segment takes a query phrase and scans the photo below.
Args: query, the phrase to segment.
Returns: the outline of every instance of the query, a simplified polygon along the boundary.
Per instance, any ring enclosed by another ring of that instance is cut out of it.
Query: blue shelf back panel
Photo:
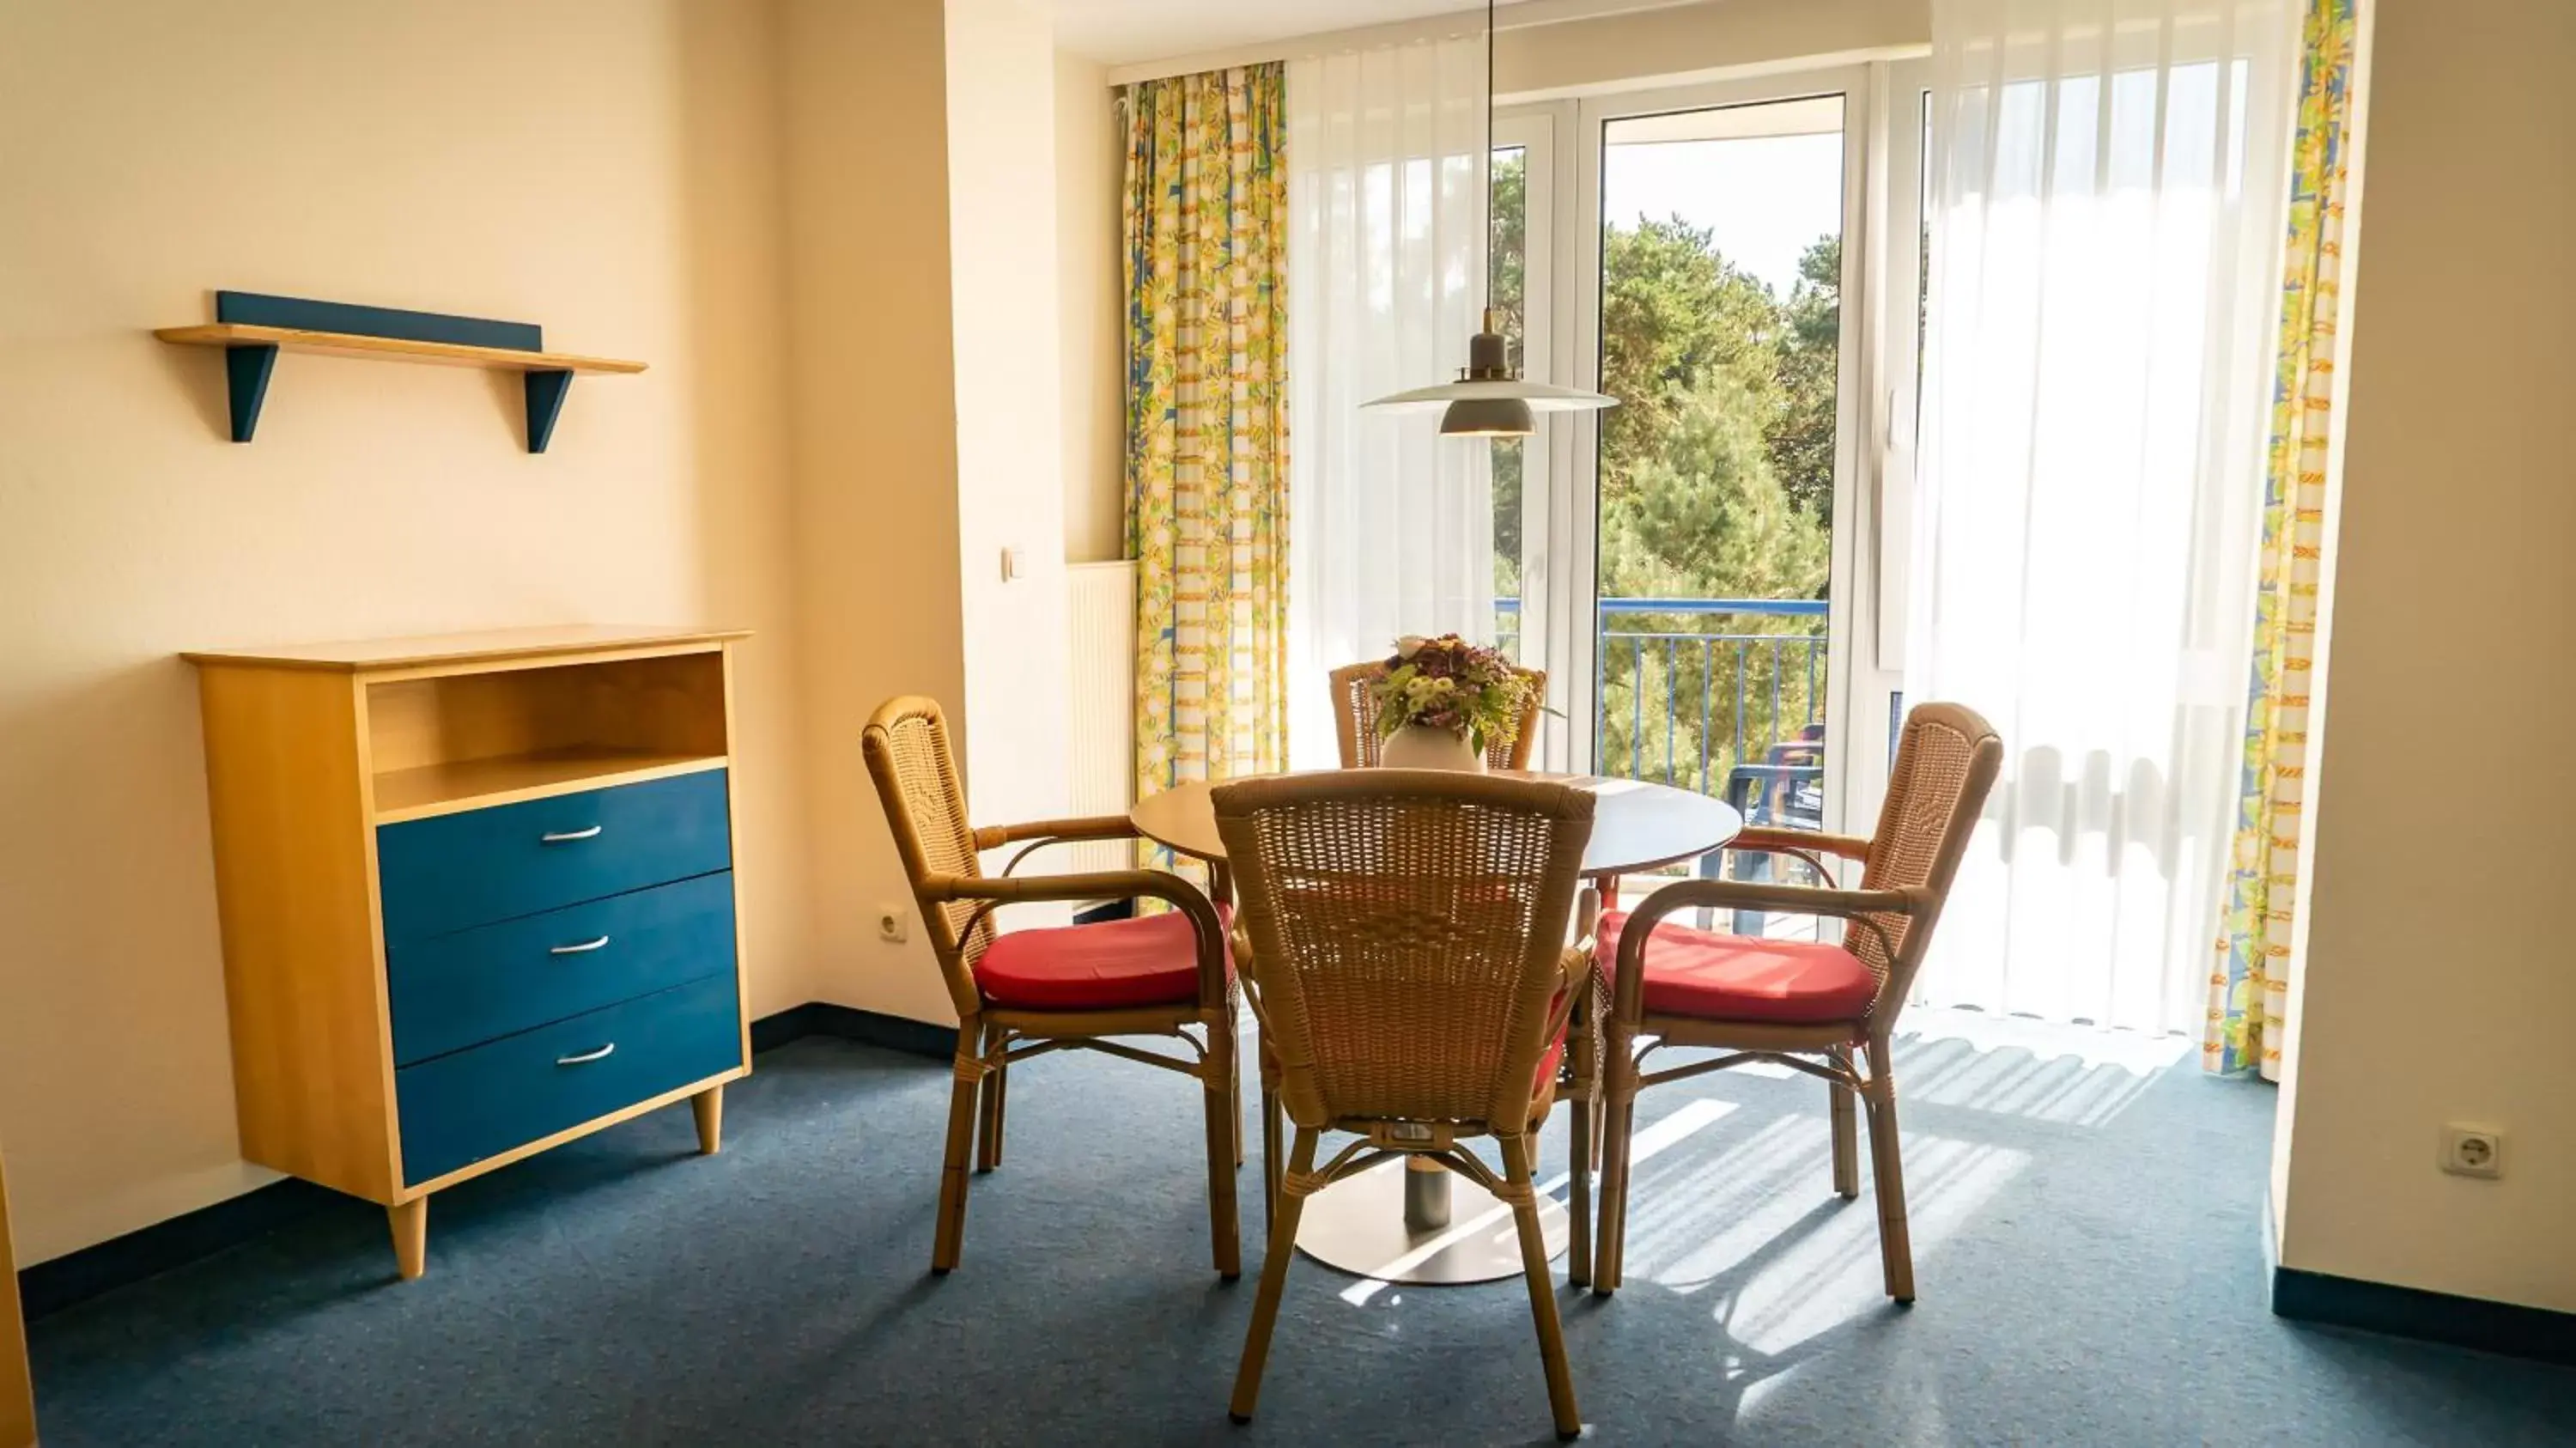
[[[530,351],[544,351],[540,325],[232,291],[216,292],[217,322],[365,335],[407,340]]]

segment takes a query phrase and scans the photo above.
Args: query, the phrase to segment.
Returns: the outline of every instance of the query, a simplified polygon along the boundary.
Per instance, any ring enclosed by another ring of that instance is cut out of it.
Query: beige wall
[[[1105,67],[1076,55],[1058,53],[1055,78],[1057,202],[1066,562],[1107,562],[1124,556],[1124,312],[1119,230],[1126,138]]]
[[[804,672],[804,785],[815,918],[814,998],[939,1023],[954,1021],[858,751],[858,731],[876,704],[897,693],[929,694],[946,704],[979,823],[1061,816],[1067,783],[1061,765],[1069,687],[1064,609],[1065,451],[1060,413],[1067,386],[1057,249],[1055,55],[1045,18],[1015,0],[785,0],[781,66],[794,465],[798,493],[797,602],[812,665]],[[875,918],[889,906],[908,917],[912,938],[899,946],[878,939]],[[1017,547],[1026,572],[1005,582],[1001,556]]]
[[[1063,703],[1064,395],[1095,392],[1062,343],[1054,51],[1044,21],[1012,0],[578,0],[391,6],[167,3],[14,8],[0,27],[0,371],[0,743],[0,879],[0,1104],[22,1261],[50,1257],[262,1183],[235,1146],[194,688],[178,649],[549,621],[724,621],[758,629],[742,660],[744,934],[756,1014],[819,998],[943,1022],[951,1013],[918,930],[900,947],[876,938],[877,908],[911,904],[857,749],[860,724],[890,694],[924,692],[950,703],[987,814],[1055,814]],[[523,453],[515,389],[479,372],[283,358],[256,444],[225,443],[220,361],[152,342],[147,328],[204,318],[215,286],[538,320],[556,345],[650,361],[640,378],[584,380],[543,458]],[[1001,582],[1004,545],[1024,548],[1032,577]]]
[[[2576,230],[2576,178],[2563,153],[2576,128],[2576,7],[2559,0],[2464,0],[2459,5],[2378,5],[2369,81],[2363,222],[2357,251],[2328,700],[2315,791],[2313,884],[2279,1214],[2281,1259],[2291,1268],[2576,1311],[2576,1074],[2565,1036],[2576,1011],[2576,965],[2564,930],[2567,820],[2576,814],[2576,755],[2562,735],[2576,708],[2576,472],[2561,423],[2575,376],[2562,336],[2576,309],[2567,238]],[[2488,1183],[2436,1171],[2439,1131],[2452,1120],[2505,1128],[2505,1178]]]
[[[742,656],[744,925],[756,1011],[809,998],[793,680],[799,659],[783,551],[793,521],[782,438],[774,112],[765,9],[710,0],[464,0],[392,7],[317,0],[21,5],[0,10],[0,620],[0,1093],[20,1261],[41,1260],[265,1181],[236,1155],[195,687],[179,649],[552,621],[724,621],[760,630]],[[545,457],[524,453],[515,381],[470,370],[282,357],[256,443],[229,444],[219,356],[155,343],[147,328],[208,319],[217,286],[534,320],[557,346],[649,361],[644,375],[580,381]]]
[[[975,819],[985,823],[1060,818],[1069,813],[1065,747],[1071,686],[1066,608],[1064,447],[1061,420],[1065,371],[1060,343],[1055,58],[1050,20],[1016,0],[947,0],[949,202],[965,680],[966,767]],[[1005,550],[1017,554],[1016,577],[1004,578]]]
[[[792,451],[797,487],[796,598],[806,655],[800,783],[808,810],[807,857],[815,917],[814,998],[928,1020],[954,1019],[916,922],[907,945],[881,943],[873,921],[880,906],[912,906],[858,747],[867,715],[892,694],[931,694],[959,715],[966,694],[958,503],[959,436],[951,304],[945,12],[941,0],[783,0],[778,85],[781,98]]]

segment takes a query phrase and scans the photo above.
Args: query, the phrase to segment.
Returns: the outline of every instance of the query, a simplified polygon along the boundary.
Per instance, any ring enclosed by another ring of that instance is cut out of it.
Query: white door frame
[[[1555,716],[1543,726],[1534,762],[1546,770],[1574,772],[1592,769],[1591,676],[1596,610],[1583,604],[1592,598],[1593,534],[1588,487],[1575,486],[1578,458],[1589,456],[1594,436],[1589,413],[1556,413],[1524,447],[1522,595],[1521,635],[1525,660],[1537,660],[1549,673],[1545,702]],[[1576,296],[1578,274],[1570,240],[1583,234],[1576,186],[1561,183],[1575,173],[1578,103],[1569,99],[1503,108],[1495,120],[1495,145],[1524,148],[1526,187],[1524,378],[1561,385],[1597,373],[1597,362],[1583,363],[1576,320],[1598,307]]]
[[[1888,112],[1889,66],[1877,62],[1654,90],[1608,94],[1507,110],[1498,124],[1497,143],[1526,146],[1529,166],[1529,375],[1541,377],[1537,326],[1542,289],[1550,302],[1544,379],[1593,389],[1599,385],[1601,174],[1606,123],[1639,116],[1834,95],[1844,98],[1844,251],[1827,699],[1830,737],[1825,827],[1844,831],[1884,788],[1890,670],[1880,645],[1902,631],[1902,570],[1891,589],[1879,587],[1889,562],[1880,537],[1904,539],[1902,497],[1891,497],[1889,483],[1910,484],[1913,351],[1903,346],[1901,379],[1884,366],[1890,336],[1912,340],[1916,147],[1893,148],[1876,119]],[[1543,762],[1555,769],[1596,769],[1594,728],[1597,621],[1597,453],[1599,414],[1562,414],[1549,429],[1544,468],[1525,457],[1523,639],[1538,641],[1550,676],[1549,703],[1564,716],[1548,733]],[[1900,332],[1887,326],[1887,306],[1901,292],[1906,324]],[[1892,190],[1904,193],[1904,215],[1891,211]],[[1550,266],[1544,285],[1538,280],[1543,254]],[[1904,455],[1890,457],[1901,430]]]
[[[1843,685],[1851,748],[1844,751],[1837,773],[1852,807],[1873,810],[1885,791],[1898,722],[1895,704],[1902,699],[1915,544],[1914,512],[1926,178],[1923,93],[1929,88],[1928,60],[1870,64],[1874,124],[1868,182],[1874,224],[1867,254],[1866,307],[1846,309],[1846,337],[1858,310],[1867,329],[1860,350],[1869,367],[1861,457],[1868,543],[1857,570],[1851,611],[1859,638]]]
[[[1496,117],[1492,141],[1496,149],[1516,147],[1524,152],[1525,204],[1522,376],[1532,381],[1553,383],[1573,372],[1573,342],[1561,319],[1557,238],[1566,234],[1572,203],[1571,188],[1557,184],[1574,118],[1571,102],[1519,108]],[[1550,541],[1560,537],[1571,505],[1559,480],[1569,478],[1574,454],[1568,427],[1545,427],[1523,443],[1520,635],[1524,656],[1549,661],[1546,703],[1559,717],[1542,724],[1535,761],[1543,769],[1572,771],[1575,731],[1562,722],[1576,717],[1568,708],[1569,670],[1556,665],[1572,628]]]

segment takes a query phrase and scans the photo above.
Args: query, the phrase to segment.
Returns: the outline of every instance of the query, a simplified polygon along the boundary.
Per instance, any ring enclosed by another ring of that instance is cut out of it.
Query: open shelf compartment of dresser
[[[575,791],[727,767],[725,657],[716,651],[504,670],[382,679],[368,685],[369,749],[376,823],[386,824]]]

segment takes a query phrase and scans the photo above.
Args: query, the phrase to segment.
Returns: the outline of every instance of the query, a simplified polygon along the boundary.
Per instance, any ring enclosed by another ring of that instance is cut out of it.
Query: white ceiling
[[[1053,13],[1059,47],[1110,65],[1128,64],[1344,29],[1482,9],[1484,0],[1043,0]]]

